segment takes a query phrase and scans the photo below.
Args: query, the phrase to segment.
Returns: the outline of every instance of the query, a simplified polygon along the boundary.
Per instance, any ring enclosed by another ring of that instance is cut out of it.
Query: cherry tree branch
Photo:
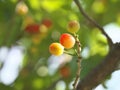
[[[94,89],[94,88],[105,80],[107,76],[109,76],[112,72],[116,70],[116,68],[118,65],[120,61],[120,43],[113,44],[112,40],[111,39],[104,30],[105,29],[101,26],[92,18],[84,11],[79,1],[80,0],[74,0],[74,1],[82,15],[91,23],[99,29],[102,33],[102,34],[106,36],[110,50],[108,54],[102,62],[92,70],[88,74],[84,79],[80,80],[80,81],[77,86],[76,90],[90,90]]]
[[[74,35],[76,41],[77,49],[77,51],[76,51],[78,58],[77,62],[78,70],[77,71],[75,80],[73,84],[73,89],[76,90],[76,88],[80,78],[81,66],[81,64],[82,58],[80,54],[81,52],[81,44],[79,40],[77,35],[75,33]]]
[[[113,43],[111,39],[104,30],[103,27],[100,26],[94,19],[89,16],[88,15],[83,9],[79,1],[80,0],[74,0],[74,1],[82,15],[91,23],[99,29],[102,33],[102,34],[106,36],[108,43],[109,47],[112,47]]]
[[[106,57],[104,58],[106,59],[102,60],[102,62],[91,71],[84,79],[80,81],[78,85],[76,90],[91,90],[104,81],[108,75],[109,76],[114,70],[115,72],[116,68],[118,65],[120,61],[120,43],[117,43],[113,45],[113,46]]]

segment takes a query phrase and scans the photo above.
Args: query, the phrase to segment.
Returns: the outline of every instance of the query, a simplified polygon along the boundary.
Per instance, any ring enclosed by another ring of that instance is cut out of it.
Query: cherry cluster
[[[49,49],[50,53],[56,56],[62,55],[64,53],[64,49],[70,49],[74,47],[76,41],[74,36],[68,33],[64,33],[60,36],[59,43],[57,42],[52,43],[49,47]],[[67,27],[67,31],[73,34],[76,34],[74,33],[78,32],[79,28],[80,30],[80,25],[78,21],[74,20],[69,22]]]
[[[25,23],[24,28],[25,26],[25,32],[29,33],[30,34],[38,33],[41,32],[42,33],[47,32],[47,31],[52,25],[52,21],[51,20],[47,18],[42,20],[40,24],[39,23],[35,23],[33,19],[31,17],[27,17],[25,20],[24,25]],[[27,15],[28,13],[28,9],[29,11],[27,4],[26,6],[25,2],[21,1],[19,1],[16,6],[15,10],[16,14],[23,16]]]

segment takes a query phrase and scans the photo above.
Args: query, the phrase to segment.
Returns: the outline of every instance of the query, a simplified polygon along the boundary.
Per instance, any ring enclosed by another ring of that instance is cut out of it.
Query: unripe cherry
[[[78,21],[74,20],[72,22],[71,20],[68,24],[67,29],[70,33],[74,33],[78,32],[79,28],[80,30],[80,25]]]
[[[64,47],[59,43],[52,43],[49,47],[49,52],[54,55],[57,56],[58,56],[62,55],[64,51]]]
[[[39,29],[40,31],[40,33],[47,33],[48,29],[44,24],[41,24]]]
[[[75,45],[75,38],[71,35],[67,33],[65,33],[61,35],[60,38],[60,42],[66,49],[70,49],[71,48]]]
[[[20,15],[24,15],[27,14],[28,10],[28,9],[27,5],[23,2],[22,1],[20,2],[16,5],[16,13]]]

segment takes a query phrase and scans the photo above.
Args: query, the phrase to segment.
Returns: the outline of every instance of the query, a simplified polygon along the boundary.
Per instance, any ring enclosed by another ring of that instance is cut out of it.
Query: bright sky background
[[[118,26],[118,25],[114,23],[109,23],[111,24],[106,25],[104,28],[106,32],[112,39],[114,43],[119,42],[120,42],[120,26]]]

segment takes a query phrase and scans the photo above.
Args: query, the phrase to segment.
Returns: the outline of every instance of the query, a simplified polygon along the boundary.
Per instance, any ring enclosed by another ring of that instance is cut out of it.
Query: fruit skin
[[[80,30],[80,25],[78,21],[74,20],[72,22],[71,20],[68,24],[67,29],[70,33],[74,33],[78,32],[79,28]]]
[[[54,55],[57,56],[58,56],[62,55],[64,51],[64,47],[59,43],[52,43],[49,47],[49,52]]]
[[[50,28],[52,25],[52,21],[49,19],[43,19],[42,24],[43,24],[48,28]]]
[[[63,78],[68,78],[70,75],[70,68],[67,66],[62,66],[64,67],[60,68],[60,73]]]
[[[38,33],[39,33],[39,28],[40,28],[39,24],[33,23],[35,24],[31,24],[27,26],[26,25],[25,31],[31,34]]]
[[[44,24],[41,24],[39,29],[40,31],[40,33],[47,33],[48,29]]]
[[[28,9],[27,5],[23,2],[22,1],[20,2],[16,5],[16,13],[20,15],[26,15],[28,11]]]
[[[67,33],[65,33],[61,35],[60,38],[60,42],[66,49],[70,49],[71,48],[75,45],[75,38],[71,35]]]

